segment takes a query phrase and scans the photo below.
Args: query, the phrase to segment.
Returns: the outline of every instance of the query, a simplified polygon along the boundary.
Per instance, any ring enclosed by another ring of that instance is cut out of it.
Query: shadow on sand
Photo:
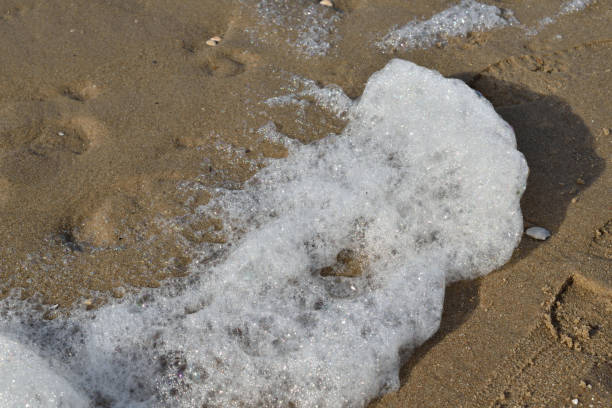
[[[496,110],[515,130],[518,148],[526,157],[530,170],[527,187],[521,202],[521,206],[526,227],[534,225],[545,227],[553,233],[557,232],[565,217],[567,209],[576,194],[591,185],[603,171],[606,162],[594,152],[593,136],[581,118],[573,113],[570,105],[559,98],[533,92],[522,86],[485,76],[466,73],[457,76],[492,102]],[[413,369],[428,352],[447,336],[467,321],[479,303],[480,279],[451,284],[447,287],[440,327],[436,334],[413,352],[400,370],[400,379],[402,386],[409,381]],[[525,237],[508,263],[513,264],[524,258],[541,243]],[[375,406],[377,401],[373,401],[369,406]]]

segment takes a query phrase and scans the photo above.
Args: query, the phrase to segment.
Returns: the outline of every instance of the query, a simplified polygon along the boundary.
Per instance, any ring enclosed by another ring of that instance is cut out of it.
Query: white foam
[[[264,103],[269,106],[296,105],[303,116],[304,108],[311,104],[310,99],[320,108],[333,114],[339,118],[345,118],[354,102],[345,94],[341,88],[334,84],[332,84],[322,87],[318,86],[315,81],[304,78],[294,75],[291,80],[295,88],[301,89],[286,95],[283,95],[267,99]]]
[[[378,45],[381,49],[397,49],[428,48],[439,42],[444,43],[448,37],[462,37],[471,32],[490,30],[495,28],[509,25],[517,22],[511,11],[501,9],[495,6],[483,4],[473,0],[463,0],[457,5],[449,8],[423,21],[413,21],[388,33]]]
[[[282,35],[286,35],[284,30],[290,32],[285,41],[299,52],[311,56],[322,56],[326,55],[334,42],[338,40],[336,30],[336,25],[340,18],[339,14],[332,8],[321,6],[311,1],[297,0],[298,1],[261,0],[256,3],[257,13],[261,19],[260,25],[282,28]],[[267,40],[269,28],[252,29],[252,41]],[[279,33],[278,29],[272,29],[272,34],[276,37]]]
[[[70,319],[57,319],[38,328],[5,321],[4,330],[37,339],[45,350],[69,350],[61,355],[81,387],[113,407],[289,406],[290,402],[299,407],[360,407],[381,393],[398,387],[401,358],[437,331],[442,310],[445,283],[480,276],[506,263],[522,234],[522,218],[518,202],[525,187],[527,167],[510,126],[497,115],[490,103],[463,83],[402,60],[394,60],[370,78],[361,99],[351,106],[345,131],[308,145],[293,142],[288,158],[274,161],[255,175],[241,190],[223,190],[205,209],[224,218],[230,242],[214,266],[193,264],[193,277],[163,291],[145,291],[141,297],[101,308],[93,314],[74,312]],[[336,255],[347,248],[367,259],[360,277],[320,276],[319,269],[336,263]],[[270,124],[261,133],[283,140]]]
[[[554,16],[550,16],[544,17],[538,21],[537,27],[527,27],[526,30],[528,35],[532,36],[538,34],[540,30],[547,26],[556,22],[558,18],[567,15],[578,12],[583,10],[590,5],[594,3],[597,0],[566,0],[561,6],[558,12]]]
[[[87,399],[80,394],[68,381],[58,374],[57,370],[50,367],[49,363],[27,347],[4,336],[0,336],[0,404],[1,408],[48,407],[81,408],[87,406]]]
[[[563,3],[560,9],[560,14],[570,14],[576,12],[581,11],[587,7],[595,2],[595,0],[568,0]]]

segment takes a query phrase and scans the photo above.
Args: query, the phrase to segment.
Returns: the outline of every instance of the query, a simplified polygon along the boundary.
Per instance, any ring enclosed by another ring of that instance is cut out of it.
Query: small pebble
[[[606,136],[610,135],[610,129],[607,128],[603,128],[602,130],[604,135]]]
[[[320,5],[328,7],[334,7],[333,2],[329,0],[321,0],[319,3]]]
[[[574,405],[578,405],[579,400],[576,398],[575,398],[571,400],[572,404]]]
[[[550,231],[544,228],[535,226],[537,227],[531,227],[529,228],[525,231],[526,235],[534,239],[543,241],[549,238],[551,235]]]
[[[576,181],[576,183],[580,185],[584,185],[585,183],[584,179],[580,178],[579,177]]]
[[[63,136],[66,134],[64,132],[60,131],[58,133],[59,136]]]

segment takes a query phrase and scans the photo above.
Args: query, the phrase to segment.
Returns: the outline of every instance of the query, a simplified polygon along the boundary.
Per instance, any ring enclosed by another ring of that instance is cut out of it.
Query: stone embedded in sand
[[[334,7],[334,4],[329,0],[321,0],[319,3],[320,5],[328,7]]]

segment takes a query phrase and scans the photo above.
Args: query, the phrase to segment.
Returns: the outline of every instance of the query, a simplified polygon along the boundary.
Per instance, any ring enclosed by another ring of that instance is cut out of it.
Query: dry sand
[[[167,277],[184,275],[194,246],[224,239],[216,219],[190,221],[195,208],[209,199],[209,194],[176,187],[184,181],[209,186],[237,186],[256,171],[247,159],[284,156],[282,147],[261,143],[252,130],[272,119],[282,132],[306,142],[342,128],[343,123],[316,110],[306,111],[307,125],[295,121],[286,106],[253,112],[254,102],[274,95],[290,73],[341,86],[350,97],[359,96],[368,77],[393,57],[404,58],[461,79],[484,94],[516,131],[519,149],[526,155],[531,171],[522,205],[526,226],[544,226],[554,233],[548,241],[538,242],[526,237],[506,266],[484,278],[449,286],[440,331],[414,353],[402,371],[402,388],[373,403],[376,407],[509,407],[612,406],[612,171],[609,166],[612,149],[612,1],[600,0],[580,13],[560,17],[533,37],[517,26],[456,38],[431,49],[384,54],[370,46],[392,26],[448,8],[454,1],[347,0],[334,2],[345,15],[337,25],[340,41],[327,57],[306,57],[284,40],[294,34],[277,27],[262,43],[252,44],[244,30],[258,25],[255,9],[230,1],[194,0],[175,1],[99,0],[52,1],[32,0],[0,0],[0,289],[5,296],[19,287],[22,298],[68,307],[94,306],[135,287],[156,287]],[[561,0],[502,0],[488,3],[512,9],[521,23],[534,28],[541,17],[557,13]],[[223,39],[213,48],[205,42],[215,34]],[[229,146],[244,153],[240,158],[218,146]]]

